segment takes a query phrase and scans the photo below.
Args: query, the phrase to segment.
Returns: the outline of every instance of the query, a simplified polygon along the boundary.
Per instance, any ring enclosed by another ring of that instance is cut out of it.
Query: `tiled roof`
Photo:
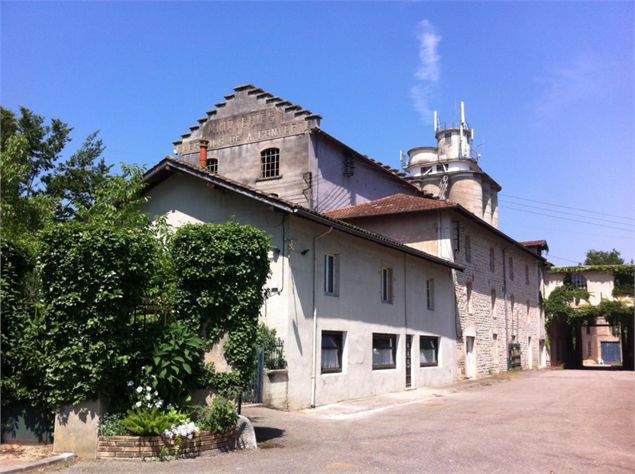
[[[449,201],[432,199],[404,194],[395,194],[390,196],[358,205],[339,209],[325,213],[327,216],[338,219],[348,219],[364,217],[390,215],[432,210],[435,209],[450,208],[457,207],[456,203]]]
[[[520,242],[520,244],[526,247],[548,247],[546,240],[535,240],[533,241],[528,241]]]

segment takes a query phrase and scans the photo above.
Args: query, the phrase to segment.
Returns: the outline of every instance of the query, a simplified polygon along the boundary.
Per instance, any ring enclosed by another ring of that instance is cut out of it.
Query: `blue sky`
[[[457,120],[460,100],[466,103],[468,121],[475,130],[481,167],[501,184],[501,228],[517,240],[548,239],[551,260],[559,266],[583,261],[586,249],[619,249],[627,259],[635,258],[635,230],[634,11],[633,2],[525,2],[343,3],[83,2],[1,2],[1,104],[12,109],[24,105],[45,116],[60,118],[75,127],[72,151],[89,132],[99,129],[107,146],[106,157],[110,163],[131,162],[150,167],[172,151],[172,143],[237,85],[249,82],[322,115],[325,130],[361,152],[398,168],[400,150],[434,144],[430,111],[439,110],[442,121]]]

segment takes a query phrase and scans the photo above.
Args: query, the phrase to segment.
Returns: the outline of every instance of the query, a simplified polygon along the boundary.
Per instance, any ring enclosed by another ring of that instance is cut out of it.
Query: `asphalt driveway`
[[[291,413],[250,406],[243,412],[253,420],[261,448],[256,451],[239,451],[202,458],[167,463],[130,461],[81,461],[63,472],[208,472],[231,471],[262,472],[381,471],[406,472],[625,472],[635,472],[635,372],[585,370],[579,371],[548,370],[501,376],[439,389],[408,392]]]

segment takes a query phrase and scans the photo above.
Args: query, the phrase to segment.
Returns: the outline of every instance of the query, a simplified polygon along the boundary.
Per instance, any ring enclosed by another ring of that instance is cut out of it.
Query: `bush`
[[[130,410],[125,418],[120,422],[130,434],[138,436],[147,436],[160,435],[166,430],[171,428],[174,420],[174,418],[155,408],[153,409],[142,409]]]
[[[217,434],[222,434],[234,428],[238,419],[235,404],[231,401],[223,397],[216,397],[210,406],[198,407],[195,411],[197,418],[197,424],[204,430]]]
[[[100,419],[99,432],[99,436],[115,436],[126,435],[127,431],[126,427],[122,424],[122,416],[118,414],[107,414]]]
[[[47,311],[43,329],[47,358],[45,384],[48,390],[48,402],[53,406],[80,402],[101,396],[117,398],[130,370],[130,363],[137,350],[135,342],[136,331],[132,325],[132,315],[141,302],[154,267],[158,250],[157,241],[148,230],[123,228],[73,222],[50,227],[42,235],[42,246],[39,258],[41,269],[43,293]]]

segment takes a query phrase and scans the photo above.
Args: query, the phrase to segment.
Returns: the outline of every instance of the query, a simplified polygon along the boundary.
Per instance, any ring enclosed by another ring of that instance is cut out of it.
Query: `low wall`
[[[286,410],[288,407],[288,373],[287,369],[278,369],[276,370],[269,370],[265,371],[263,395],[263,403],[267,406],[274,408]]]
[[[158,436],[111,436],[107,437],[99,436],[97,450],[97,458],[137,458],[158,457],[162,455],[176,455],[176,440],[168,440]],[[234,447],[236,435],[235,431],[231,431],[223,435],[215,435],[206,431],[194,436],[192,440],[184,439],[178,454],[194,457],[206,451],[228,451]]]

